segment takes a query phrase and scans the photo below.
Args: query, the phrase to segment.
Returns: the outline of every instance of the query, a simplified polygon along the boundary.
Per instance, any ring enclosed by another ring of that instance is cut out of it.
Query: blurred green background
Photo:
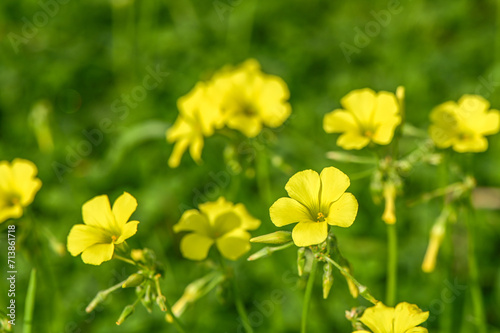
[[[96,293],[127,277],[134,270],[119,262],[107,262],[96,268],[57,250],[74,224],[81,223],[81,204],[97,195],[108,194],[112,202],[125,190],[134,195],[140,203],[134,217],[141,222],[137,234],[128,241],[131,246],[152,248],[168,268],[162,284],[171,302],[179,297],[187,284],[210,270],[208,264],[185,261],[178,250],[180,237],[171,231],[184,210],[223,194],[234,202],[243,202],[252,214],[263,221],[255,236],[276,230],[267,213],[271,202],[286,194],[283,187],[292,173],[308,168],[319,170],[333,164],[351,176],[351,190],[361,204],[357,220],[351,228],[337,230],[340,247],[354,267],[354,275],[380,299],[384,297],[386,261],[385,226],[380,219],[382,207],[374,204],[368,191],[369,177],[361,177],[368,167],[328,161],[325,152],[339,149],[335,144],[336,137],[322,131],[323,115],[337,107],[342,96],[356,88],[394,91],[398,85],[406,86],[406,121],[426,130],[430,109],[441,102],[458,99],[464,93],[480,93],[496,108],[500,107],[500,61],[499,4],[495,1],[365,1],[149,0],[4,0],[0,2],[0,160],[26,158],[37,164],[43,185],[29,211],[19,220],[1,224],[0,254],[1,268],[6,267],[6,227],[14,222],[18,228],[17,323],[15,332],[20,332],[25,293],[31,267],[39,267],[33,331],[60,333],[93,332],[175,332],[159,310],[149,315],[142,306],[120,328],[114,324],[124,306],[134,301],[133,290],[123,290],[113,295],[95,312],[87,315],[83,310]],[[179,169],[170,169],[166,164],[173,147],[165,141],[165,131],[177,117],[176,100],[225,64],[237,64],[251,57],[260,61],[264,72],[280,76],[289,84],[292,115],[283,127],[243,143],[248,146],[236,158],[246,161],[241,175],[234,175],[223,160],[226,139],[216,136],[207,139],[203,154],[204,164],[198,167],[186,153]],[[424,275],[420,269],[431,227],[440,211],[441,200],[409,207],[406,202],[436,188],[443,180],[435,167],[420,167],[406,177],[405,198],[398,201],[400,249],[398,301],[408,301],[432,312],[426,325],[431,332],[473,332],[469,290],[459,292],[451,303],[442,299],[448,283],[466,284],[467,275],[465,224],[460,220],[453,228],[453,242],[444,246],[453,262],[438,261],[436,272]],[[299,324],[305,281],[296,278],[296,250],[289,249],[257,262],[234,262],[243,298],[256,332],[298,332]],[[484,210],[478,212],[478,254],[489,332],[500,332],[500,211]],[[328,300],[321,299],[321,282],[318,277],[312,302],[310,332],[350,332],[350,324],[344,317],[344,311],[359,305],[369,305],[363,300],[353,300],[341,275],[335,273],[335,284]],[[236,311],[224,293],[213,292],[188,309],[182,319],[190,332],[241,332]],[[479,186],[500,187],[500,136],[489,137],[490,150],[474,156],[474,168]],[[261,196],[257,179],[251,177],[255,152],[270,169],[270,194]],[[6,278],[0,280],[0,305],[4,310],[8,302]],[[160,72],[155,88],[140,89],[152,71]],[[403,141],[403,152],[412,148],[416,143]],[[285,295],[282,301],[272,302],[275,292]],[[440,321],[441,314],[448,313],[449,323]],[[275,168],[276,163],[281,159],[287,167]],[[353,54],[345,56],[346,44]],[[55,236],[49,241],[47,229]]]

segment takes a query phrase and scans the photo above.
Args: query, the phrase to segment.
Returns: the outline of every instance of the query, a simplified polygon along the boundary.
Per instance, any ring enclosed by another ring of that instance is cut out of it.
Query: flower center
[[[472,135],[468,133],[463,132],[461,133],[460,133],[458,137],[459,137],[459,140],[464,141],[466,141],[472,139]]]
[[[6,195],[5,202],[6,206],[11,207],[19,205],[20,201],[19,195],[12,193]]]
[[[111,238],[113,243],[115,243],[118,237],[114,235],[112,235]]]
[[[319,212],[318,211],[317,218],[317,222],[323,222],[325,221],[325,217],[323,213]]]
[[[370,138],[372,137],[374,133],[370,130],[365,130],[363,134],[365,135],[363,136]]]

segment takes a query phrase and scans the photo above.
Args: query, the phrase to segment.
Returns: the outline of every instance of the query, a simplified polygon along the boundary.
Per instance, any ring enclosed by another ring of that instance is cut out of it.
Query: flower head
[[[273,223],[279,227],[293,223],[298,222],[292,232],[293,241],[298,246],[302,247],[321,243],[326,240],[328,233],[328,225],[348,227],[353,223],[357,213],[358,207],[357,201],[353,195],[345,192],[351,183],[348,176],[335,167],[328,167],[323,169],[320,175],[312,170],[301,171],[292,176],[285,186],[290,198],[284,197],[277,200],[270,208],[270,216]]]
[[[439,105],[433,109],[430,116],[432,123],[429,129],[430,135],[438,148],[446,148],[451,147],[456,151],[461,153],[470,152],[482,152],[487,150],[488,146],[488,142],[484,136],[498,133],[500,126],[500,112],[496,110],[489,110],[490,105],[488,101],[477,95],[463,95],[457,103],[449,101]]]
[[[36,177],[37,171],[37,167],[30,161],[17,158],[13,160],[12,164],[7,161],[0,161],[0,223],[10,218],[18,218],[22,216],[23,212],[23,208],[30,204],[43,183]]]
[[[238,66],[233,68],[229,67],[223,69],[213,77],[213,96],[217,96],[217,104],[224,119],[224,123],[230,128],[240,131],[247,137],[254,137],[261,132],[263,125],[274,128],[281,126],[291,113],[291,109],[290,105],[287,101],[289,97],[289,91],[285,82],[279,77],[265,74],[261,72],[259,63],[255,59],[251,59]]]
[[[368,88],[352,91],[341,99],[341,104],[344,109],[337,109],[325,115],[323,124],[324,130],[328,133],[344,133],[337,139],[337,145],[345,149],[360,149],[372,142],[382,145],[388,145],[392,140],[395,128],[401,123],[400,106],[396,97],[393,93],[382,91],[376,93]]]
[[[429,331],[425,328],[417,326],[427,320],[430,312],[424,312],[415,305],[404,302],[398,304],[395,308],[386,306],[379,301],[375,306],[366,309],[360,319],[362,323],[368,327],[373,333],[425,333]],[[370,333],[369,331],[359,330],[353,333]]]
[[[225,200],[225,198],[221,197],[216,201],[204,203],[199,205],[199,210],[194,209],[184,212],[179,222],[173,227],[175,232],[188,231],[192,232],[183,237],[181,241],[180,248],[182,253],[185,258],[193,260],[201,260],[205,259],[211,246],[215,243],[218,249],[223,256],[231,260],[236,260],[250,249],[250,234],[246,231],[257,229],[260,225],[260,221],[250,215],[243,204],[234,204]]]
[[[108,196],[104,195],[98,196],[86,202],[82,207],[82,212],[84,224],[78,224],[73,226],[67,238],[67,246],[68,250],[74,257],[81,253],[83,262],[88,264],[99,265],[103,262],[112,259],[115,246],[122,243],[136,233],[139,221],[128,221],[133,212],[136,210],[137,202],[133,196],[125,192],[119,197],[118,197],[111,208]]]
[[[207,84],[199,82],[187,95],[180,98],[177,103],[179,111],[179,115],[173,126],[166,132],[167,141],[172,143],[176,142],[174,149],[168,161],[170,167],[174,168],[179,165],[182,155],[189,146],[191,156],[197,164],[201,162],[201,155],[204,143],[204,137],[210,136],[214,133],[214,129],[222,126],[222,118],[209,93]]]

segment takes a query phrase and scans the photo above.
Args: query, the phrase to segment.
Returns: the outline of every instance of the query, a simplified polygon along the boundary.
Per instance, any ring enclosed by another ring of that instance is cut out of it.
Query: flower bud
[[[324,264],[323,269],[324,270],[322,282],[323,292],[323,299],[327,299],[334,281],[333,272],[333,265],[328,262]]]
[[[301,276],[303,275],[306,262],[306,249],[302,247],[303,248],[299,248],[297,254],[297,259],[298,275]]]
[[[385,209],[383,214],[382,219],[386,224],[395,224],[396,222],[395,208],[396,188],[394,184],[395,183],[390,182],[385,184],[383,191],[383,193],[385,201]]]
[[[436,261],[440,246],[444,237],[445,233],[445,228],[444,224],[437,222],[433,227],[431,231],[430,239],[422,265],[422,271],[429,273],[435,270]]]
[[[138,273],[134,273],[128,277],[126,281],[122,284],[122,288],[135,287],[139,286],[144,280],[144,276],[142,274]]]
[[[292,239],[291,232],[285,231],[277,231],[272,233],[255,237],[250,239],[250,242],[256,243],[275,244],[283,244],[292,241]]]
[[[125,320],[127,318],[134,312],[135,308],[133,305],[127,305],[122,312],[119,318],[116,323],[117,325],[121,325]]]

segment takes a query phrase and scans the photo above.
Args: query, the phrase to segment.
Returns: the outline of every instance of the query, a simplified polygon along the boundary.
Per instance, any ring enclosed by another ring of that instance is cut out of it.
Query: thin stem
[[[468,236],[468,254],[469,276],[471,288],[472,303],[475,323],[479,333],[487,333],[487,328],[482,294],[479,282],[479,271],[475,251],[475,216],[472,205],[469,205],[464,208],[467,210],[465,215],[467,220]]]
[[[115,254],[114,253],[113,258],[123,261],[132,265],[137,266],[137,263],[130,259],[120,256],[120,255]]]
[[[398,256],[397,239],[397,235],[396,224],[387,224],[388,240],[388,250],[387,273],[386,298],[386,306],[394,306],[395,304],[397,284],[397,264]]]
[[[221,267],[225,275],[229,279],[232,286],[235,300],[235,305],[236,307],[246,333],[253,333],[253,329],[251,325],[243,303],[241,297],[238,286],[234,277],[235,276],[230,276],[229,271],[224,259],[219,252],[219,256]]]
[[[28,289],[25,302],[25,311],[24,316],[25,316],[23,324],[23,333],[31,333],[32,329],[32,324],[34,308],[34,304],[36,296],[36,270],[34,267],[31,272]]]
[[[163,299],[163,301],[165,304],[166,312],[169,314],[173,321],[174,326],[176,327],[177,331],[181,333],[185,333],[183,326],[175,314],[172,312],[170,303],[169,303],[167,298],[162,294],[160,284],[159,282],[160,274],[157,274],[154,278],[157,291],[158,297]]]
[[[326,261],[332,264],[340,271],[341,271],[344,276],[346,276],[355,284],[359,291],[361,296],[372,303],[372,304],[376,304],[378,301],[372,296],[367,287],[363,285],[354,278],[350,273],[350,272],[340,265],[334,260],[324,254],[320,254],[319,259]]]
[[[307,323],[309,306],[313,288],[315,275],[316,275],[317,265],[318,261],[314,257],[313,260],[311,270],[309,275],[307,284],[303,303],[302,316],[301,329],[301,333],[305,333],[307,330]]]

